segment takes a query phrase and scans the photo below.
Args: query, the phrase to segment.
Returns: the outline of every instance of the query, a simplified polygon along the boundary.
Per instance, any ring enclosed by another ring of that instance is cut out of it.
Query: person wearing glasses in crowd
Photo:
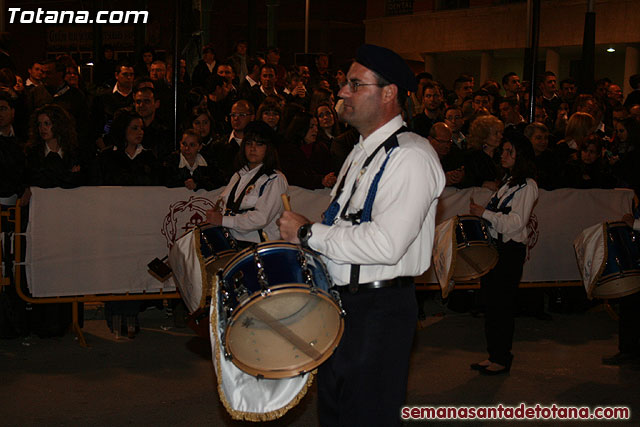
[[[314,223],[298,213],[285,211],[278,222],[284,240],[308,247],[322,254],[346,312],[344,335],[334,354],[318,369],[318,406],[320,426],[346,425],[387,426],[400,425],[400,407],[404,404],[408,379],[409,357],[416,325],[417,307],[413,277],[421,274],[429,267],[434,234],[437,199],[445,186],[445,178],[436,153],[425,139],[407,129],[401,114],[408,92],[417,90],[415,76],[403,59],[391,50],[373,45],[362,45],[347,75],[348,82],[338,94],[345,101],[340,117],[360,132],[359,141],[346,159],[332,193],[333,200],[323,217],[322,223]]]
[[[211,209],[206,212],[207,222],[213,225],[227,227],[243,249],[253,243],[281,239],[276,221],[284,209],[280,195],[288,193],[288,184],[286,178],[279,170],[279,163],[275,143],[276,133],[270,126],[261,121],[253,121],[246,126],[241,144],[236,159],[237,171],[233,175],[217,201],[215,209]]]
[[[253,105],[246,100],[240,100],[232,105],[229,117],[229,122],[231,126],[231,132],[223,135],[216,140],[215,143],[203,150],[203,155],[209,164],[217,164],[224,184],[228,182],[237,169],[235,168],[234,161],[240,149],[244,135],[246,126],[255,119],[255,111]]]

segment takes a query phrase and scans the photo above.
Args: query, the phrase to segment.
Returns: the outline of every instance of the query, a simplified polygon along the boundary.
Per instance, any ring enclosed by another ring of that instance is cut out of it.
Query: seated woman
[[[289,190],[285,176],[278,169],[278,157],[274,142],[276,135],[272,128],[262,121],[253,121],[246,126],[244,136],[237,159],[239,169],[232,177],[217,202],[218,209],[211,209],[206,212],[207,220],[210,224],[229,228],[241,247],[246,247],[253,243],[281,239],[276,221],[284,210],[281,195]]]
[[[160,165],[152,151],[142,147],[142,141],[144,133],[143,121],[140,115],[135,112],[128,111],[123,109],[116,113],[109,133],[114,143],[114,149],[103,151],[100,155],[98,161],[99,185],[145,186],[152,186],[161,184],[160,173]]]
[[[485,375],[494,375],[509,372],[513,358],[511,351],[514,331],[514,321],[518,286],[521,278],[527,250],[528,234],[527,225],[538,196],[538,187],[533,178],[535,173],[534,152],[530,142],[524,137],[512,135],[502,145],[501,165],[507,172],[498,191],[494,194],[486,208],[476,204],[471,198],[470,213],[483,218],[490,223],[490,233],[496,239],[499,258],[497,265],[481,279],[481,288],[486,301],[485,318],[485,334],[489,356],[486,360],[472,364],[471,368]]]
[[[343,129],[339,121],[336,111],[331,103],[326,101],[320,103],[315,110],[315,116],[318,121],[318,129],[317,142],[323,143],[328,147],[331,154],[333,167],[331,168],[334,172],[338,173],[346,157],[350,151],[350,146],[344,157],[338,153],[342,151],[342,147],[337,147],[336,138],[343,133]]]
[[[70,116],[61,106],[50,104],[37,109],[33,114],[30,125],[30,137],[26,149],[27,181],[28,185],[44,188],[73,188],[82,185],[77,147],[77,136]]]
[[[145,149],[141,145],[144,133],[142,117],[138,114],[127,110],[121,110],[116,113],[110,130],[110,134],[114,143],[114,148],[101,153],[98,160],[101,185],[138,186],[152,186],[160,184],[160,170],[159,165],[152,151]],[[139,330],[138,314],[141,308],[141,302],[134,300],[129,301],[110,301],[105,303],[105,317],[108,327],[115,333],[117,338],[121,333],[133,339]],[[125,319],[126,323],[121,320]]]
[[[32,187],[49,188],[72,188],[82,185],[82,180],[77,151],[77,137],[72,118],[61,106],[50,104],[38,108],[31,117],[29,129],[30,136],[26,148],[26,165],[27,185]],[[72,316],[71,303],[56,303],[52,304],[34,304],[30,319],[31,330],[41,338],[57,336],[62,336],[68,331]],[[31,192],[27,187],[21,201],[23,205],[29,202]]]
[[[166,186],[172,188],[181,187],[185,187],[190,190],[196,191],[200,189],[211,190],[217,188],[214,183],[216,180],[217,173],[210,168],[207,162],[200,153],[202,146],[199,134],[194,129],[187,129],[183,134],[180,144],[180,150],[170,155],[164,162],[164,182]]]
[[[318,127],[318,122],[316,118],[305,112],[300,112],[294,117],[285,134],[285,142],[278,145],[278,153],[281,160],[284,172],[291,184],[310,189],[320,189],[326,187],[332,187],[336,181],[336,177],[331,160],[328,147],[322,142],[317,141]]]

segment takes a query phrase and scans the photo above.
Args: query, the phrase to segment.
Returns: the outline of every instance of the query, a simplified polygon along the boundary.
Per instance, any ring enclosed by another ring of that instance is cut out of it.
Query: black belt
[[[378,289],[392,287],[406,287],[414,285],[414,278],[407,276],[402,276],[387,280],[376,281],[365,283],[361,283],[358,285],[358,289],[364,289],[368,290],[373,289]],[[339,286],[338,287],[339,292],[349,292],[349,285]]]

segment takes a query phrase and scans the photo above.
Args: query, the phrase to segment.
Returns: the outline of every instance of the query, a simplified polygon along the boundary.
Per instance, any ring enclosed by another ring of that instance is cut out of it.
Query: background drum
[[[492,238],[489,232],[489,225],[485,220],[479,217],[470,215],[457,216],[457,220],[455,225],[456,247],[456,255],[453,275],[452,278],[456,281],[468,281],[481,277],[491,270],[496,264],[498,260],[498,253]]]
[[[287,242],[270,242],[260,244],[238,253],[219,274],[219,320],[224,330],[223,345],[227,354],[238,368],[254,376],[274,379],[291,377],[313,370],[331,355],[339,343],[344,329],[343,314],[337,292],[330,293],[331,281],[324,265],[317,254]]]
[[[211,296],[212,284],[207,271],[213,272],[213,278],[218,270],[223,268],[227,261],[237,253],[237,243],[227,228],[208,225],[202,227],[198,227],[188,232],[175,242],[169,253],[169,263],[173,271],[177,286],[190,313],[194,313],[199,310],[208,311],[207,299]],[[208,318],[205,312],[204,319]]]
[[[597,298],[617,298],[635,293],[640,290],[640,234],[623,222],[612,222],[606,224],[606,263],[593,292],[593,296]]]

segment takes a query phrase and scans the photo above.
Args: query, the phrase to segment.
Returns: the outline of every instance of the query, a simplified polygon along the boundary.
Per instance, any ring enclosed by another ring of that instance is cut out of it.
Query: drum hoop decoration
[[[220,400],[227,411],[234,420],[257,422],[262,422],[275,420],[282,417],[291,409],[298,405],[307,393],[313,382],[318,369],[315,369],[308,373],[308,377],[306,383],[294,398],[286,405],[279,409],[262,413],[254,412],[248,412],[235,410],[227,399],[222,386],[221,357],[222,357],[220,343],[215,344],[215,356],[216,362],[214,365],[217,381],[217,387]],[[218,330],[219,331],[217,308],[214,311],[213,307],[219,307],[218,294],[218,281],[214,281],[211,277],[215,287],[212,291],[210,317],[210,322],[212,334],[219,341]],[[212,273],[207,273],[213,275]]]

